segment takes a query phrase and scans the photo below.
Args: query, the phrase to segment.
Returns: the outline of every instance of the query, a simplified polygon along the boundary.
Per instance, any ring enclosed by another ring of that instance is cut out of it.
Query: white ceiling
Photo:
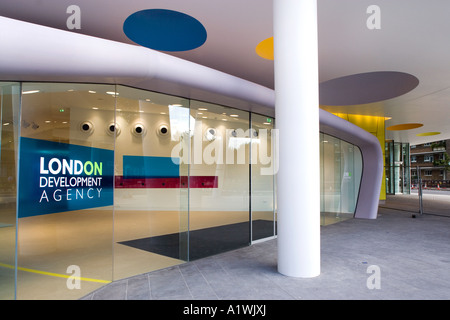
[[[335,107],[322,107],[326,110],[371,115],[378,115],[393,118],[385,122],[387,126],[405,123],[423,123],[424,127],[406,131],[387,131],[387,138],[415,144],[436,140],[450,139],[449,109],[450,103],[450,11],[450,0],[379,0],[375,2],[366,0],[318,0],[319,56],[319,72],[320,82],[354,74],[378,71],[395,71],[409,73],[419,79],[419,85],[412,91],[399,97],[380,102],[360,105]],[[161,8],[181,11],[198,19],[205,27],[208,33],[207,41],[199,48],[188,52],[170,53],[176,56],[273,88],[274,84],[273,61],[263,59],[255,53],[255,48],[260,41],[272,36],[272,0],[130,0],[126,1],[98,0],[16,0],[0,2],[0,15],[66,30],[66,21],[69,16],[66,12],[68,5],[77,4],[81,10],[81,30],[70,31],[132,44],[122,31],[123,22],[130,14],[143,9]],[[365,11],[372,3],[380,7],[381,30],[369,30],[365,23],[370,15]],[[440,135],[429,137],[417,137],[416,133],[438,131]]]

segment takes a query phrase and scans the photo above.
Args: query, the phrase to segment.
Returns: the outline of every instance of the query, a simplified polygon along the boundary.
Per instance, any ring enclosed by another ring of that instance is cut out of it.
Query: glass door
[[[251,146],[251,220],[252,223],[251,234],[252,241],[254,241],[275,236],[276,232],[275,198],[274,191],[276,168],[274,146],[275,140],[274,119],[270,117],[255,114],[251,114],[251,129],[249,134]]]
[[[188,163],[183,159],[189,155],[189,101],[182,98],[126,87],[118,86],[117,99],[114,134],[115,138],[115,174],[114,251],[114,280],[182,263],[188,259],[187,245],[188,237]]]
[[[233,109],[199,101],[191,101],[191,130],[193,135],[191,141],[189,212],[189,259],[193,260],[249,245],[250,241],[249,202],[249,151],[250,139],[248,135],[249,129],[249,112]]]

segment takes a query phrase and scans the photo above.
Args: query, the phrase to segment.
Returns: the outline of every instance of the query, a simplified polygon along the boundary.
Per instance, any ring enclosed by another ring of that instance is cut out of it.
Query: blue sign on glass
[[[19,182],[19,218],[61,212],[85,209],[113,205],[114,154],[112,150],[101,149],[56,142],[20,137],[20,155],[19,166],[20,171]]]

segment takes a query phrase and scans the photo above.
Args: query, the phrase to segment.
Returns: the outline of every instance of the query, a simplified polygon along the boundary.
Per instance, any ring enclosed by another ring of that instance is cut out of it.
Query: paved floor
[[[398,198],[387,202],[379,210],[379,217],[375,220],[365,220],[353,219],[321,228],[321,273],[318,277],[306,279],[286,277],[277,272],[277,243],[276,239],[207,258],[114,282],[88,295],[83,299],[104,300],[240,300],[288,300],[305,299],[312,300],[353,299],[389,300],[393,299],[446,300],[450,299],[450,217],[426,214],[412,219],[412,212],[416,213],[417,196],[406,196],[403,200],[406,205],[402,210],[402,199]],[[444,214],[450,212],[450,201],[446,198],[436,206]]]

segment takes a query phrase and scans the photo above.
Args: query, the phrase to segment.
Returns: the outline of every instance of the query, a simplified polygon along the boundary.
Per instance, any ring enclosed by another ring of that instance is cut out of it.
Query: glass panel
[[[114,95],[115,87],[111,85],[32,83],[25,83],[22,89],[22,122],[20,144],[18,235],[18,262],[17,295],[18,299],[75,299],[89,293],[112,280],[113,173],[114,169],[114,136],[109,133],[108,126],[114,119],[115,99]]]
[[[386,192],[388,194],[394,194],[395,192],[394,183],[395,185],[394,163],[394,144],[392,141],[388,141],[387,143],[386,141],[385,156],[385,160]]]
[[[359,192],[359,186],[361,178],[362,166],[360,152],[357,147],[344,141],[341,141],[341,152],[343,161],[341,163],[341,170],[342,176],[341,181],[341,196],[340,194],[341,201],[340,218],[343,219],[352,217],[355,211],[357,199]]]
[[[410,148],[409,143],[402,143],[403,163],[403,193],[405,194],[409,194],[411,193],[411,189],[410,164]]]
[[[11,300],[15,298],[15,265],[16,243],[16,203],[17,184],[16,180],[17,168],[18,133],[19,129],[20,87],[18,83],[3,83],[0,83],[0,188],[0,300]]]
[[[191,115],[195,122],[191,127],[193,134],[191,146],[190,187],[190,213],[189,258],[192,260],[248,245],[250,240],[249,209],[249,116],[248,112],[233,109],[197,101],[191,101]]]
[[[339,212],[340,208],[339,202],[340,190],[340,181],[339,177],[341,173],[340,144],[340,140],[336,138],[324,134],[323,147],[323,211],[325,216],[329,215],[334,217],[334,213]]]
[[[331,136],[324,134],[320,134],[321,152],[321,224],[325,225],[353,217],[358,197],[362,171],[362,158],[359,148],[346,142]]]
[[[274,184],[274,176],[276,173],[276,167],[274,160],[273,148],[272,143],[275,139],[272,140],[272,134],[274,132],[274,119],[262,115],[252,114],[251,119],[252,130],[251,135],[251,204],[252,230],[252,240],[256,240],[273,236],[275,235]]]
[[[397,193],[402,193],[402,172],[401,167],[402,163],[401,154],[401,148],[400,143],[394,143],[394,175],[395,179],[394,186],[394,193],[399,194]]]
[[[189,142],[189,102],[184,99],[127,87],[119,86],[117,99],[115,161],[115,183],[114,244],[114,280],[119,279],[181,263],[187,259],[188,202],[187,175],[187,161],[181,161],[185,150],[188,157],[189,148],[183,145]]]

